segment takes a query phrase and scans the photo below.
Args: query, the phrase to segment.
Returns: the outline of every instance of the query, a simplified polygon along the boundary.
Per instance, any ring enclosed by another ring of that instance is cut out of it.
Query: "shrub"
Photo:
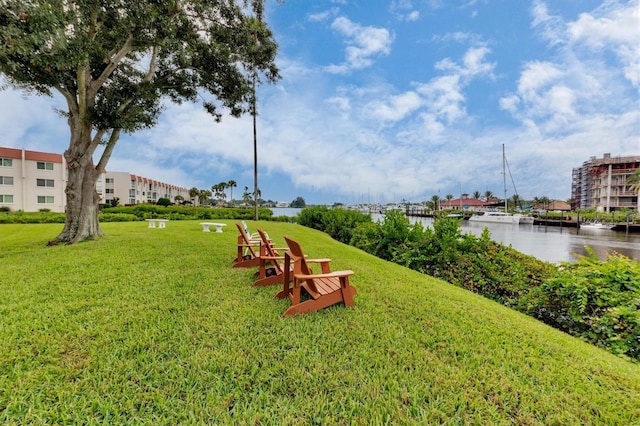
[[[121,213],[101,213],[99,217],[100,222],[125,222],[140,221],[141,219],[137,216],[133,214]]]
[[[329,211],[328,207],[324,206],[313,206],[302,209],[298,215],[298,224],[314,229],[324,231],[324,215]]]
[[[640,263],[618,254],[611,254],[606,261],[601,261],[591,248],[587,248],[588,255],[582,257],[575,263],[563,262],[552,277],[536,288],[521,302],[522,310],[550,325],[617,354],[640,360]]]
[[[347,210],[336,208],[329,209],[327,206],[314,206],[302,209],[297,218],[299,224],[311,228],[325,232],[338,241],[348,244],[351,242],[355,230],[360,224],[367,223],[371,223],[371,216],[354,210]]]

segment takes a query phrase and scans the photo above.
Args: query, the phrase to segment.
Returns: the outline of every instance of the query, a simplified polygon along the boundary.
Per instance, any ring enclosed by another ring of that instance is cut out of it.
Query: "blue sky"
[[[259,87],[258,147],[259,183],[263,198],[288,202],[301,195],[308,204],[419,201],[439,195],[492,191],[503,196],[502,144],[518,194],[528,199],[538,196],[569,199],[572,169],[592,157],[640,155],[640,1],[559,0],[545,1],[487,0],[452,1],[438,0],[287,0],[283,3],[267,0],[267,19],[279,44],[278,62],[283,78],[278,84]],[[235,199],[245,186],[253,187],[253,142],[251,117],[226,118],[218,125],[197,105],[167,106],[156,128],[121,137],[108,167],[182,186],[207,188],[222,181],[236,180]],[[69,141],[68,127],[52,108],[64,108],[61,98],[26,97],[10,89],[0,92],[0,146],[63,153]],[[515,193],[509,183],[507,197]]]

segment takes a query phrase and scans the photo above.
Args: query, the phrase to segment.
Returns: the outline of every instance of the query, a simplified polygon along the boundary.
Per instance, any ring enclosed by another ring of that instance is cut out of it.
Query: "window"
[[[0,194],[0,203],[6,204],[10,204],[13,203],[13,195],[4,195]]]
[[[9,158],[1,158],[0,156],[0,167],[13,167],[13,159]]]
[[[106,188],[105,191],[106,194],[112,194],[114,193],[114,189],[112,188]]]
[[[53,204],[54,202],[54,197],[52,196],[37,196],[37,203],[40,204]]]
[[[0,185],[13,185],[14,181],[14,178],[9,176],[0,176]]]
[[[109,184],[109,183],[113,184],[114,182],[114,178],[106,178],[105,181],[105,183]]]
[[[44,162],[38,161],[37,164],[37,169],[40,170],[52,170],[54,169],[53,165],[54,166],[52,162]]]
[[[42,187],[54,187],[54,180],[52,179],[37,179],[37,186]]]

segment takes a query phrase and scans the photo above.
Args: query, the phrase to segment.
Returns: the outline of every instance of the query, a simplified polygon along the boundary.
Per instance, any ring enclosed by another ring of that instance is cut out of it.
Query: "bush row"
[[[108,213],[114,213],[135,215],[140,220],[152,218],[158,218],[174,220],[200,220],[223,219],[233,219],[248,220],[253,219],[254,213],[253,208],[242,207],[240,208],[212,208],[185,206],[165,206],[150,204],[140,204],[132,206],[123,206],[104,208],[101,215]],[[270,209],[264,208],[259,208],[258,215],[260,220],[273,220],[273,213]]]
[[[333,237],[379,257],[436,277],[489,298],[534,317],[552,326],[619,355],[638,361],[640,357],[640,263],[619,255],[612,255],[602,262],[593,252],[575,263],[564,262],[557,266],[521,253],[512,248],[491,240],[489,231],[485,229],[481,236],[462,234],[457,218],[436,218],[433,228],[424,228],[420,222],[412,223],[402,212],[388,212],[382,222],[375,223],[360,217],[361,213],[313,207],[302,210],[298,218],[300,224],[327,232]]]
[[[163,206],[147,204],[141,204],[133,206],[123,206],[104,208],[99,217],[100,222],[114,222],[141,221],[146,219],[155,218],[174,220],[213,220],[218,219],[251,220],[254,216],[254,208],[209,208],[186,206]],[[1,211],[0,216],[0,223],[65,223],[65,214],[47,211],[33,212],[18,212]],[[273,216],[272,210],[265,208],[259,208],[258,213],[259,219],[271,221],[292,222],[296,219],[288,216]]]

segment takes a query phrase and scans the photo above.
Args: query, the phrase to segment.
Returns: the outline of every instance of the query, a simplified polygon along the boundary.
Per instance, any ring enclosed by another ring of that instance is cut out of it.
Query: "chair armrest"
[[[336,278],[348,276],[355,274],[352,270],[343,270],[341,271],[336,271],[328,273],[318,274],[307,275],[299,274],[294,274],[294,278],[302,280],[310,279],[331,278]]]
[[[260,256],[261,259],[268,260],[280,260],[284,259],[284,256]]]
[[[307,262],[320,263],[328,263],[332,261],[332,259],[328,258],[320,258],[316,259],[306,259]]]

